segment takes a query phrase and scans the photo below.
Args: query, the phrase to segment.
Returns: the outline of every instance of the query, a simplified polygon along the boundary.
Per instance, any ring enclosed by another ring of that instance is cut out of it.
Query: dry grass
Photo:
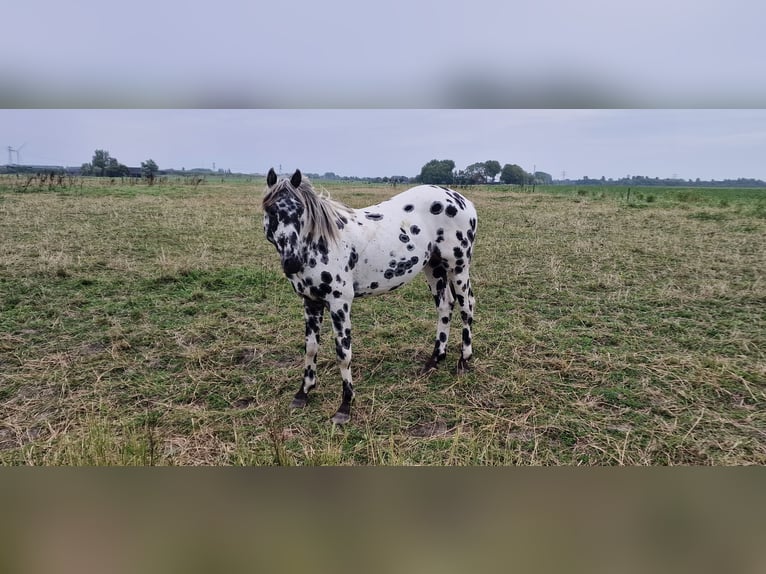
[[[292,413],[287,407],[302,374],[302,306],[280,273],[276,255],[262,236],[259,208],[260,185],[235,181],[194,186],[170,183],[153,187],[106,185],[87,180],[83,188],[26,194],[0,189],[0,461],[6,464],[81,465],[376,464],[533,465],[766,464],[766,363],[764,341],[766,330],[766,209],[759,193],[651,191],[629,204],[620,192],[548,190],[533,194],[500,189],[468,191],[481,213],[473,276],[477,298],[474,371],[458,379],[446,367],[427,377],[416,373],[430,351],[436,314],[423,280],[384,297],[358,301],[354,308],[354,373],[357,393],[352,424],[340,430],[326,421],[340,400],[340,382],[327,336],[319,359],[319,385],[307,409]],[[394,193],[387,187],[328,185],[333,196],[358,207]]]

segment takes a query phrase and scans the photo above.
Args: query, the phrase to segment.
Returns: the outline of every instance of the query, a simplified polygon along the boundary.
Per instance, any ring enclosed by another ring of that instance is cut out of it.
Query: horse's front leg
[[[325,305],[324,302],[316,302],[304,297],[305,337],[305,355],[303,381],[291,404],[291,408],[300,408],[306,406],[308,398],[308,392],[316,386],[316,358],[319,347],[319,333],[323,318],[323,314]]]
[[[330,418],[334,424],[341,425],[347,423],[350,419],[350,411],[354,393],[350,366],[352,354],[351,345],[351,335],[350,302],[335,298],[329,305],[335,337],[337,362],[340,371],[342,382],[342,402],[336,413]]]

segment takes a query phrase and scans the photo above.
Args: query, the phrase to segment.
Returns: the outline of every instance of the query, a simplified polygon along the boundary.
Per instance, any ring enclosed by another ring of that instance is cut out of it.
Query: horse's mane
[[[306,217],[307,228],[305,232],[315,238],[323,238],[327,243],[336,242],[339,236],[339,227],[343,226],[347,220],[346,216],[352,212],[351,208],[340,202],[333,199],[326,193],[317,193],[308,179],[304,176],[297,188],[287,179],[281,179],[270,189],[265,194],[262,203],[264,210],[273,205],[282,191],[286,192],[296,199],[303,206]]]

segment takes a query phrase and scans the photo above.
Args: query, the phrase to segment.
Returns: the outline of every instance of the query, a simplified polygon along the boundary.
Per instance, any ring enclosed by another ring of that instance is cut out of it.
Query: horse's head
[[[305,210],[295,191],[300,186],[302,177],[301,172],[297,169],[289,181],[285,179],[279,181],[272,167],[267,174],[267,188],[263,201],[264,218],[263,222],[266,239],[275,246],[281,258],[281,262],[284,272],[288,277],[302,270],[304,264],[300,252],[299,244],[304,223],[303,218]]]

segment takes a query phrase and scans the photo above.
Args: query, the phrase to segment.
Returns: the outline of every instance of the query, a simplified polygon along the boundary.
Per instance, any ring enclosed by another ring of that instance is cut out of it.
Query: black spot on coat
[[[348,262],[348,268],[352,270],[353,270],[355,266],[358,261],[358,255],[355,249],[355,248],[352,247]]]

